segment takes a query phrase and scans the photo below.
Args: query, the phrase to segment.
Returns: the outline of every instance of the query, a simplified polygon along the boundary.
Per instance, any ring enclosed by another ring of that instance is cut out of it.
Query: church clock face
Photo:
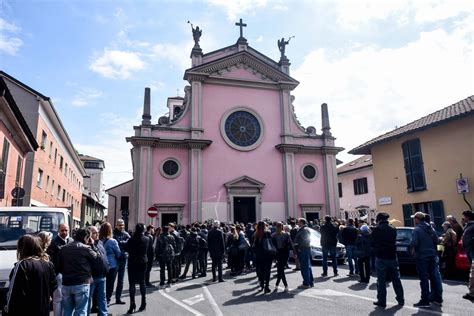
[[[251,110],[246,108],[238,108],[226,113],[223,117],[221,123],[221,133],[226,143],[235,149],[242,151],[248,151],[256,148],[262,140],[263,136],[263,124],[258,114]]]

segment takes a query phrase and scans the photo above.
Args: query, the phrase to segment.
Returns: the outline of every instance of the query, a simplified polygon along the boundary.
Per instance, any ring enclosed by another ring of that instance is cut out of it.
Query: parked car
[[[413,227],[397,227],[396,249],[399,266],[415,266],[415,259],[412,253],[412,247],[410,246],[412,239]]]
[[[312,261],[317,261],[321,262],[322,260],[322,248],[320,243],[321,237],[321,233],[311,228],[307,228],[310,230],[311,234],[310,246],[311,248],[311,257]],[[342,243],[337,243],[337,254],[336,252],[337,259],[339,264],[343,264],[345,262],[346,258],[346,252],[345,247]],[[290,251],[290,257],[293,257],[293,251]],[[328,257],[328,261],[332,261],[329,255]]]

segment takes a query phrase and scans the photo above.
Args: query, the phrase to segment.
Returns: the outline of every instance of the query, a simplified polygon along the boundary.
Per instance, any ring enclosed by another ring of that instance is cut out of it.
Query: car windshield
[[[397,229],[397,241],[404,242],[410,242],[412,237],[412,230],[410,229]]]
[[[20,212],[10,211],[8,212],[0,212],[0,250],[12,249],[16,249],[17,241],[23,234],[34,234],[42,231],[46,231],[53,234],[53,238],[57,235],[59,226],[61,224],[66,222],[63,214],[59,212],[39,212],[31,211],[33,212],[24,211]]]

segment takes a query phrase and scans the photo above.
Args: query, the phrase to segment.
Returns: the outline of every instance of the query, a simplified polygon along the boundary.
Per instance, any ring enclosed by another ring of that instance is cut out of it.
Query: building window
[[[40,148],[43,150],[45,149],[47,140],[47,135],[45,131],[43,129],[42,133],[41,140]]]
[[[179,176],[181,170],[180,166],[179,161],[173,158],[166,158],[161,164],[160,168],[160,172],[163,177],[171,179],[175,178]]]
[[[61,187],[59,184],[57,187],[57,198],[59,201],[61,194],[60,196],[61,192]]]
[[[56,165],[57,159],[57,148],[55,149],[54,160],[54,165]]]
[[[62,191],[62,201],[64,202],[66,198],[66,192],[64,188]]]
[[[53,157],[52,156],[53,147],[53,143],[51,140],[50,145],[49,154],[49,158]]]
[[[59,167],[61,171],[63,169],[63,165],[64,161],[63,156],[60,156],[60,164]]]
[[[53,178],[51,186],[51,195],[54,196],[55,181]]]
[[[367,178],[360,178],[358,179],[354,179],[353,181],[354,191],[354,195],[359,195],[368,193],[368,191]]]
[[[338,183],[338,188],[339,198],[342,198],[343,196],[342,183]]]
[[[88,161],[84,162],[84,168],[91,169],[100,169],[100,163],[98,162],[91,161]]]
[[[304,164],[301,169],[301,175],[306,181],[311,182],[312,182],[316,180],[318,175],[318,170],[317,168],[314,164],[310,163],[306,163],[308,164]]]
[[[22,167],[23,159],[19,156],[18,155],[17,162],[17,167],[16,176],[15,185],[16,187],[20,187],[21,185],[21,181]]]
[[[48,189],[50,180],[50,176],[47,176],[46,183],[45,191],[48,192]]]
[[[421,191],[426,189],[426,184],[425,180],[423,163],[420,142],[419,138],[402,143],[402,147],[406,179],[407,183],[407,192]]]
[[[65,162],[65,167],[64,172],[65,176],[67,176],[68,166],[67,162],[66,164]]]
[[[38,169],[37,182],[37,186],[41,188],[42,186],[43,171],[42,169]]]
[[[4,138],[2,153],[2,155],[0,158],[0,199],[4,199],[6,176],[8,162],[9,148],[10,144],[6,138]]]
[[[263,139],[264,132],[263,127],[263,122],[257,113],[247,108],[239,107],[228,112],[221,118],[221,134],[228,145],[235,149],[242,151],[249,151],[254,149],[259,146]]]

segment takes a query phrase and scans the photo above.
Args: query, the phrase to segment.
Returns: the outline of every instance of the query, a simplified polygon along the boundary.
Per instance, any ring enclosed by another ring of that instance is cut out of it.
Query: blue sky
[[[164,112],[167,96],[183,95],[183,70],[191,66],[189,56],[193,43],[189,21],[203,29],[201,44],[204,53],[236,43],[240,29],[233,24],[241,17],[248,26],[243,30],[249,45],[275,60],[280,57],[276,42],[281,37],[295,36],[285,50],[291,62],[291,75],[301,83],[294,91],[296,115],[304,126],[313,125],[320,131],[320,103],[328,102],[333,135],[337,136],[337,145],[350,149],[378,135],[472,95],[474,90],[473,38],[474,30],[474,5],[472,1],[409,0],[391,1],[327,1],[214,0],[202,1],[96,1],[84,0],[78,1],[0,0],[0,69],[51,98],[76,148],[82,153],[104,159],[106,164],[104,179],[107,188],[132,178],[129,145],[124,140],[134,132],[131,126],[140,124],[144,87],[152,88],[152,119],[155,123]],[[355,157],[344,152],[339,159],[347,162]]]

